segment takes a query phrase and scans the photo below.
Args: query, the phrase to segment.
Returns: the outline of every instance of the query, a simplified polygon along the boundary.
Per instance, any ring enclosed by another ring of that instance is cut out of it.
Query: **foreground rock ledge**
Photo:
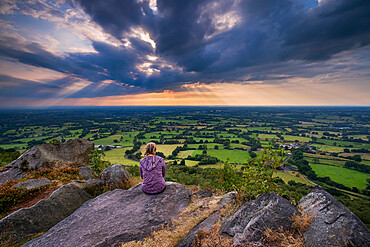
[[[0,229],[1,237],[11,242],[20,242],[26,240],[26,239],[49,229],[71,214],[85,202],[91,198],[85,191],[72,184],[67,184],[54,191],[48,199],[42,200],[31,207],[19,209],[6,217],[0,220]]]
[[[140,183],[128,190],[115,189],[117,190],[107,192],[87,202],[68,217],[52,228],[42,236],[26,243],[22,246],[31,246],[44,247],[61,246],[65,247],[72,246],[113,246],[120,242],[125,242],[142,239],[150,234],[152,230],[162,224],[169,223],[171,219],[178,216],[179,212],[185,208],[190,202],[191,192],[183,185],[171,182],[166,182],[166,190],[160,194],[154,195],[148,195],[142,192]]]
[[[307,231],[303,234],[306,242],[306,246],[324,247],[329,246],[370,246],[370,232],[362,221],[329,193],[317,186],[311,190],[311,192],[301,199],[299,205],[307,213],[316,215]]]
[[[267,228],[276,229],[280,227],[284,227],[286,228],[290,227],[292,223],[291,219],[293,215],[297,213],[297,209],[287,200],[274,193],[269,194],[263,194],[257,199],[246,203],[234,213],[223,220],[221,227],[221,233],[233,237],[233,242],[235,246],[240,246],[247,242],[255,244],[258,246],[262,243],[260,242],[263,232]]]

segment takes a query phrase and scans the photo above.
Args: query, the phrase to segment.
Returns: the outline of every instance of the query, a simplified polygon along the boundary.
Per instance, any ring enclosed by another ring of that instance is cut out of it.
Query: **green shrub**
[[[242,180],[241,175],[241,171],[239,174],[237,171],[236,165],[230,164],[226,161],[221,169],[220,169],[218,177],[219,179],[219,183],[220,189],[221,189],[228,192],[233,190],[237,190],[241,186]]]
[[[219,183],[222,189],[226,191],[235,190],[238,192],[241,201],[246,201],[254,199],[263,193],[277,192],[277,186],[272,176],[278,167],[281,166],[285,156],[284,154],[284,150],[273,150],[271,146],[261,150],[261,156],[249,160],[245,166],[239,171],[237,171],[236,166],[232,166],[225,162],[223,169],[220,170],[219,179]]]
[[[130,174],[131,176],[136,177],[140,177],[139,167],[138,165],[134,165],[134,166],[127,167],[126,169]]]
[[[104,162],[103,157],[105,157],[105,153],[97,148],[95,148],[91,155],[91,167],[96,176],[100,174],[106,167],[110,166],[110,162],[109,161],[105,161]]]
[[[0,167],[4,166],[10,163],[14,160],[18,158],[21,154],[20,152],[14,149],[4,149],[0,148]]]

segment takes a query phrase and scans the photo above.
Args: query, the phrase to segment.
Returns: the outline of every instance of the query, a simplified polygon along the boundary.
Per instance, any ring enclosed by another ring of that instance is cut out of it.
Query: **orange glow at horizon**
[[[35,100],[27,102],[26,99],[14,99],[7,102],[9,106],[100,106],[160,106],[183,105],[193,106],[197,105],[212,106],[222,105],[247,106],[254,106],[303,105],[370,105],[370,100],[366,88],[358,88],[354,91],[349,85],[343,83],[323,84],[307,83],[307,81],[301,81],[299,82],[282,84],[278,85],[264,84],[253,84],[219,83],[208,84],[195,83],[183,87],[184,91],[176,92],[169,90],[165,90],[159,93],[147,93],[132,95],[126,95],[86,98],[43,99],[36,101]]]

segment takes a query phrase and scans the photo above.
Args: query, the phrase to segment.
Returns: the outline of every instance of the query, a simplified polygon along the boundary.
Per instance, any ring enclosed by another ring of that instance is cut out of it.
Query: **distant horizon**
[[[126,106],[119,105],[97,106],[96,105],[84,106],[83,105],[79,106],[78,105],[74,106],[70,106],[66,105],[67,106],[0,106],[0,110],[3,109],[48,109],[79,108],[110,108],[108,107],[117,108],[123,108],[128,107],[135,108],[133,107],[146,108],[144,107],[152,108],[156,107],[163,108],[170,107],[168,108],[185,107],[196,107],[213,108],[211,107],[218,108],[216,107],[222,108],[227,107],[231,108],[234,107],[239,108],[237,107],[244,108],[310,108],[308,107],[317,108],[332,108],[336,107],[341,108],[370,108],[370,105],[253,105],[255,106],[247,105],[124,105]]]

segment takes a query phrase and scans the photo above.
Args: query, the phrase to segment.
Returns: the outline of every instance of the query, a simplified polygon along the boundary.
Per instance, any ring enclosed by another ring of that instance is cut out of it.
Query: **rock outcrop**
[[[42,236],[26,243],[22,246],[34,246],[43,247],[62,246],[66,247],[71,246],[113,246],[120,242],[125,242],[142,239],[150,234],[152,230],[161,225],[168,223],[174,218],[190,203],[191,191],[185,188],[185,186],[177,183],[170,182],[166,182],[166,188],[162,193],[154,195],[148,195],[141,191],[141,183],[128,190],[115,189],[117,190],[107,192],[87,202],[68,217],[52,228]]]
[[[8,180],[21,179],[28,171],[41,170],[47,168],[58,168],[71,167],[88,166],[90,162],[90,155],[93,151],[94,145],[93,143],[84,139],[71,139],[64,143],[58,144],[45,144],[34,146],[23,154],[17,159],[0,170],[0,184],[6,183]]]
[[[85,202],[91,198],[85,191],[72,184],[67,184],[54,191],[48,199],[42,200],[29,208],[23,208],[14,212],[11,214],[0,220],[0,229],[1,237],[7,241],[12,242],[20,242],[39,233],[46,231],[71,214]]]
[[[370,246],[370,232],[364,223],[348,209],[334,198],[333,196],[324,190],[317,186],[311,190],[311,192],[301,199],[299,205],[304,211],[310,214],[314,214],[315,216],[307,231],[303,234],[306,242],[306,246],[324,247],[325,246]]]
[[[99,190],[106,186],[111,190],[115,189],[120,188],[124,185],[131,176],[129,172],[120,164],[116,164],[107,168],[100,174],[99,178],[95,179],[90,178],[89,173],[90,175],[91,170],[86,169],[91,167],[80,167],[80,175],[82,174],[86,175],[84,178],[88,180],[77,180],[73,181],[73,183],[91,195],[96,195]]]
[[[233,237],[233,243],[237,246],[247,242],[259,244],[264,230],[267,228],[276,229],[280,227],[290,227],[292,223],[291,220],[292,216],[297,213],[297,209],[287,200],[273,193],[269,194],[263,194],[257,199],[246,203],[234,213],[223,220],[221,227],[221,233]]]
[[[17,188],[28,189],[32,189],[46,186],[52,182],[50,180],[46,178],[41,178],[43,179],[31,179],[27,181],[13,185],[12,187]]]
[[[130,178],[130,175],[126,169],[120,164],[115,164],[103,170],[99,177],[104,183],[104,184],[114,188],[120,188],[127,179]]]

